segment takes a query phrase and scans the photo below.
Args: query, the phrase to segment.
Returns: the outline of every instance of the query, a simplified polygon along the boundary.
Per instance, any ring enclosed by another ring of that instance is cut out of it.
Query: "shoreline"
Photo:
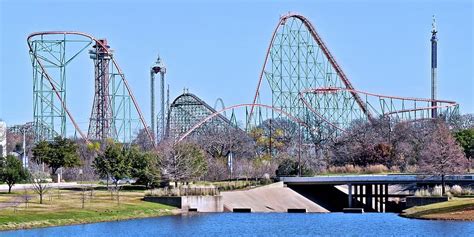
[[[155,215],[143,216],[127,217],[110,219],[96,220],[88,220],[82,221],[78,220],[77,222],[70,222],[62,224],[54,225],[56,224],[32,226],[24,227],[7,229],[3,229],[1,226],[0,228],[0,234],[3,233],[11,231],[15,231],[28,230],[36,229],[49,228],[56,227],[71,226],[75,225],[92,224],[107,222],[125,221],[130,220],[142,219],[160,217],[178,215],[182,214],[181,210],[175,209],[171,209],[170,211],[163,214]],[[27,224],[29,223],[24,223]]]
[[[28,195],[33,199],[27,203],[20,202],[16,202],[0,210],[0,232],[38,228],[62,226],[108,222],[155,217],[157,217],[180,214],[180,211],[174,207],[160,204],[143,201],[143,192],[131,191],[125,191],[121,193],[119,202],[110,192],[97,190],[92,193],[83,193],[79,191],[65,190],[61,190],[61,192],[50,191],[43,199],[43,204],[39,203],[37,195],[29,191]],[[20,197],[27,194],[17,193],[2,199],[7,200]],[[81,201],[83,198],[87,198],[85,202]]]
[[[159,214],[144,215],[138,216],[130,216],[116,217],[109,219],[106,218],[98,220],[96,219],[88,219],[76,220],[65,223],[58,224],[52,223],[45,219],[45,223],[42,223],[36,226],[34,225],[29,225],[28,226],[29,222],[24,222],[25,226],[17,228],[6,228],[0,227],[0,233],[6,233],[12,231],[16,231],[38,229],[44,228],[59,227],[68,226],[89,224],[93,224],[107,222],[111,222],[132,220],[170,216],[183,214],[183,211],[180,209],[172,209],[168,210],[163,210],[163,212]],[[458,219],[440,218],[434,217],[416,216],[415,217],[416,213],[412,214],[400,213],[393,213],[403,218],[412,219],[424,220],[443,221],[468,222],[474,221],[474,216],[470,219]],[[329,214],[327,213],[310,213],[313,214]],[[384,212],[379,214],[385,214]]]
[[[422,206],[417,206],[404,210],[399,216],[412,219],[433,220],[456,221],[467,221],[471,222],[474,221],[474,198],[456,198],[445,202],[438,203]]]
[[[440,221],[444,221],[461,222],[473,222],[474,220],[474,219],[453,219],[445,218],[427,217],[416,217],[403,215],[403,213],[400,213],[399,216],[403,218],[411,219],[422,220]]]

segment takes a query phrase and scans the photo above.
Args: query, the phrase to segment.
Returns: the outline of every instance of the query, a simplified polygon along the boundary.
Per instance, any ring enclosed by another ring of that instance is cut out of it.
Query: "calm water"
[[[317,235],[332,236],[456,236],[474,236],[474,222],[432,221],[407,219],[399,217],[395,214],[344,214],[340,213],[322,214],[301,214],[277,213],[273,214],[241,213],[222,213],[220,214],[198,214],[178,216],[172,216],[124,221],[36,229],[4,232],[0,232],[0,236],[33,236],[37,237],[44,236],[129,236],[248,236],[313,236]]]

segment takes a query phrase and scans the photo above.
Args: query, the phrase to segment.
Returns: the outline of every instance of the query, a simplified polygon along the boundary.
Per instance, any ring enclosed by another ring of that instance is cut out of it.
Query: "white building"
[[[2,157],[7,155],[6,150],[6,143],[7,145],[6,138],[6,133],[7,127],[5,122],[1,120],[0,121],[0,157]]]

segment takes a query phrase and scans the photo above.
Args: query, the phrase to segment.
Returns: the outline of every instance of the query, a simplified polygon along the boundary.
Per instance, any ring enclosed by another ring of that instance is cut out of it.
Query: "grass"
[[[411,218],[428,219],[451,220],[474,220],[474,198],[454,198],[449,201],[422,206],[418,206],[407,209],[400,215]]]
[[[112,200],[109,192],[105,191],[94,191],[92,199],[88,191],[84,209],[82,206],[82,192],[71,190],[61,190],[59,196],[57,190],[52,190],[43,198],[44,204],[39,204],[39,199],[36,194],[30,192],[29,195],[35,196],[29,203],[27,209],[23,202],[17,208],[10,207],[0,210],[0,230],[24,229],[29,228],[89,223],[159,216],[172,214],[174,208],[169,206],[149,202],[141,201],[145,193],[134,191],[121,192],[120,197],[120,204],[118,204],[116,198]],[[0,194],[0,200],[5,200],[5,194]],[[22,195],[24,192],[18,192],[17,195]],[[8,199],[14,196],[8,195]]]

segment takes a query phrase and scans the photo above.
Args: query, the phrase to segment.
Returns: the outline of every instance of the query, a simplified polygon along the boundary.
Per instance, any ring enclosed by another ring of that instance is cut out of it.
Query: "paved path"
[[[59,188],[57,187],[64,188],[72,188],[79,187],[82,185],[75,182],[64,182],[62,183],[50,183],[51,187],[54,188]],[[25,188],[30,189],[32,189],[32,184],[16,184],[12,187],[12,191],[17,190],[24,190]],[[3,184],[1,185],[0,186],[0,192],[3,192],[8,191],[8,185],[4,184]]]

